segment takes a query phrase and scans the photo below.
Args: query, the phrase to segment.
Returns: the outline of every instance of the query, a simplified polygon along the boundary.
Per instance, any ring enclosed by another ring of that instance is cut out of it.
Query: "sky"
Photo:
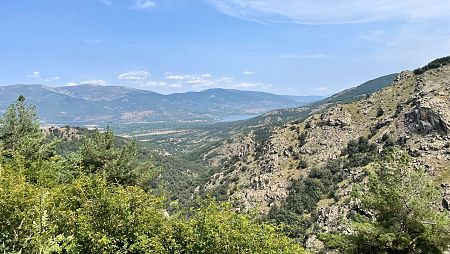
[[[450,0],[212,0],[0,0],[0,85],[27,84],[42,84],[50,86],[71,86],[79,84],[118,85],[150,90],[164,94],[218,88],[262,91],[290,95],[328,95],[359,84],[376,77],[422,66],[435,58],[450,55]]]

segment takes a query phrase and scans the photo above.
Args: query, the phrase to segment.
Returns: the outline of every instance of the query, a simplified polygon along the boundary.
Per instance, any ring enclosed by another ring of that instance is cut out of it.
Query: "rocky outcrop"
[[[446,135],[450,133],[450,107],[448,103],[444,100],[440,98],[431,98],[424,100],[417,100],[414,110],[411,113],[407,114],[406,120],[408,121],[409,127],[412,130],[425,133],[429,133],[435,131],[441,132]]]
[[[306,120],[272,128],[270,133],[263,142],[256,137],[255,132],[237,136],[211,151],[212,159],[208,159],[211,164],[217,165],[227,162],[222,172],[216,174],[208,186],[217,186],[222,182],[229,182],[230,196],[247,209],[255,208],[266,214],[273,205],[277,204],[287,196],[289,186],[292,180],[304,177],[310,170],[342,155],[342,151],[350,141],[362,136],[369,137],[371,143],[378,144],[379,149],[383,149],[381,143],[387,140],[395,145],[400,145],[412,155],[416,166],[425,168],[439,183],[447,184],[450,180],[450,136],[450,65],[436,69],[430,70],[417,77],[410,71],[402,72],[390,86],[361,100],[345,104],[333,105],[324,105],[319,109],[314,110]],[[355,169],[348,174],[345,184],[341,184],[337,193],[339,201],[322,202],[318,207],[319,220],[317,224],[322,232],[337,230],[344,232],[348,229],[345,222],[352,213],[362,213],[367,212],[355,209],[348,197],[354,182],[359,180],[363,169]],[[443,209],[450,209],[450,188],[445,184],[442,201]],[[307,240],[307,245],[319,247],[321,243],[315,236]]]
[[[342,126],[342,127],[350,125],[352,120],[352,116],[350,113],[343,110],[343,107],[342,107],[337,106],[332,108],[328,111],[322,114],[321,117],[323,124],[330,126]]]

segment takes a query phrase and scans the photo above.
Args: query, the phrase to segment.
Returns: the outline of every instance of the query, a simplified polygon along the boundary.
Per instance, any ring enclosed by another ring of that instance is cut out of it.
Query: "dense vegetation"
[[[149,187],[152,192],[166,197],[169,205],[168,209],[173,209],[177,207],[184,207],[188,206],[194,202],[193,195],[198,194],[198,196],[206,196],[206,193],[203,188],[199,188],[198,192],[196,193],[195,188],[198,186],[203,186],[209,181],[210,177],[215,171],[215,169],[207,166],[202,163],[189,159],[184,156],[164,156],[151,154],[152,157],[157,168],[158,172],[157,176],[151,179]]]
[[[4,253],[303,253],[302,249],[288,238],[278,233],[275,227],[257,222],[252,216],[235,213],[228,205],[217,204],[213,201],[205,201],[195,209],[186,212],[180,211],[171,215],[166,212],[163,198],[151,194],[145,191],[146,182],[141,179],[146,179],[153,170],[151,163],[138,161],[136,154],[134,143],[116,145],[114,136],[110,130],[103,133],[96,132],[93,137],[85,140],[80,150],[63,156],[56,154],[54,141],[49,143],[39,127],[34,108],[26,106],[25,98],[20,97],[7,111],[1,119],[0,128],[0,251]]]
[[[347,146],[342,152],[343,157],[330,161],[321,167],[313,168],[306,177],[293,181],[289,189],[289,196],[278,206],[273,206],[268,215],[268,220],[272,223],[283,226],[286,233],[291,237],[304,244],[308,235],[319,234],[329,249],[337,249],[344,253],[441,253],[450,247],[450,217],[448,212],[443,212],[440,206],[440,194],[439,189],[426,172],[411,166],[408,155],[394,147],[389,137],[383,138],[384,150],[379,154],[376,145],[370,144],[366,136],[358,139],[350,141]],[[320,202],[340,203],[348,206],[352,211],[351,223],[348,230],[351,234],[340,232],[332,234],[321,234],[321,228],[316,226],[319,219],[318,206]],[[352,203],[347,197],[344,201],[336,192],[343,182],[349,178],[360,183],[352,193]],[[368,181],[363,180],[368,177]]]
[[[433,69],[440,68],[438,67],[444,66],[450,64],[450,56],[446,56],[448,57],[444,57],[436,59],[429,63],[425,66],[414,70],[414,74],[419,75],[423,73],[428,70]]]
[[[360,137],[359,139],[350,141],[347,146],[342,152],[343,158],[332,160],[321,167],[313,168],[306,177],[293,181],[288,189],[289,191],[288,197],[278,206],[273,206],[269,213],[268,218],[272,223],[284,225],[285,230],[289,236],[303,242],[307,236],[307,232],[318,218],[317,209],[317,204],[320,200],[327,199],[338,201],[335,193],[338,188],[338,184],[349,176],[349,168],[363,166],[368,164],[380,156],[376,153],[376,146],[370,143],[366,137]]]
[[[318,215],[316,210],[318,201],[324,198],[333,198],[333,195],[337,187],[336,184],[342,180],[342,174],[338,169],[331,166],[327,166],[329,167],[313,169],[305,179],[295,180],[288,189],[289,193],[288,197],[284,200],[280,206],[274,206],[270,211],[268,215],[269,221],[275,224],[279,224],[283,225],[286,232],[290,237],[294,238],[303,243],[307,235],[307,231],[314,223],[317,219]]]
[[[450,219],[448,213],[439,208],[441,198],[439,189],[424,170],[413,168],[409,163],[409,157],[402,153],[393,153],[381,163],[377,163],[374,171],[370,174],[368,184],[360,184],[352,194],[358,202],[354,205],[361,211],[367,211],[363,213],[357,213],[353,219],[351,234],[325,235],[323,238],[330,247],[340,249],[346,253],[442,253],[450,248]]]

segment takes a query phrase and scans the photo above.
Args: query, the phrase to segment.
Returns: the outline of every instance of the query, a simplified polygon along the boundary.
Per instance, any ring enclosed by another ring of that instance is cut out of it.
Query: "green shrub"
[[[424,170],[418,170],[409,162],[409,158],[401,153],[393,153],[386,156],[384,161],[378,165],[376,172],[370,176],[368,184],[357,187],[353,194],[360,202],[357,209],[366,212],[356,216],[350,234],[346,235],[340,234],[326,236],[321,238],[327,243],[329,248],[338,249],[345,253],[444,253],[450,246],[450,218],[448,213],[442,212],[439,208],[441,197],[440,192],[436,185]]]

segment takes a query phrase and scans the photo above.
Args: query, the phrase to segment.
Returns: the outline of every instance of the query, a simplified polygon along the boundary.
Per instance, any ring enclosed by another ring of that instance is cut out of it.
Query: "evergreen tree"
[[[97,130],[92,138],[86,138],[80,150],[82,159],[81,164],[84,170],[89,173],[100,173],[105,175],[109,182],[124,184],[135,184],[137,177],[134,170],[137,166],[136,154],[137,150],[136,144],[134,141],[119,145],[112,130],[108,127],[104,133]]]
[[[3,117],[0,118],[0,148],[7,153],[14,153],[23,157],[27,163],[30,163],[51,157],[54,153],[53,148],[55,144],[46,142],[44,133],[40,129],[38,117],[37,116],[35,106],[28,106],[24,96],[19,96],[17,100],[9,106]]]
[[[436,185],[424,170],[414,168],[409,162],[409,158],[402,154],[394,153],[384,162],[380,164],[376,172],[370,176],[368,185],[361,185],[355,192],[355,196],[360,202],[358,208],[366,214],[357,217],[353,225],[354,233],[349,235],[338,235],[325,237],[326,241],[333,247],[337,247],[348,253],[442,253],[450,248],[450,219],[449,214],[441,211],[440,207],[440,192]]]

